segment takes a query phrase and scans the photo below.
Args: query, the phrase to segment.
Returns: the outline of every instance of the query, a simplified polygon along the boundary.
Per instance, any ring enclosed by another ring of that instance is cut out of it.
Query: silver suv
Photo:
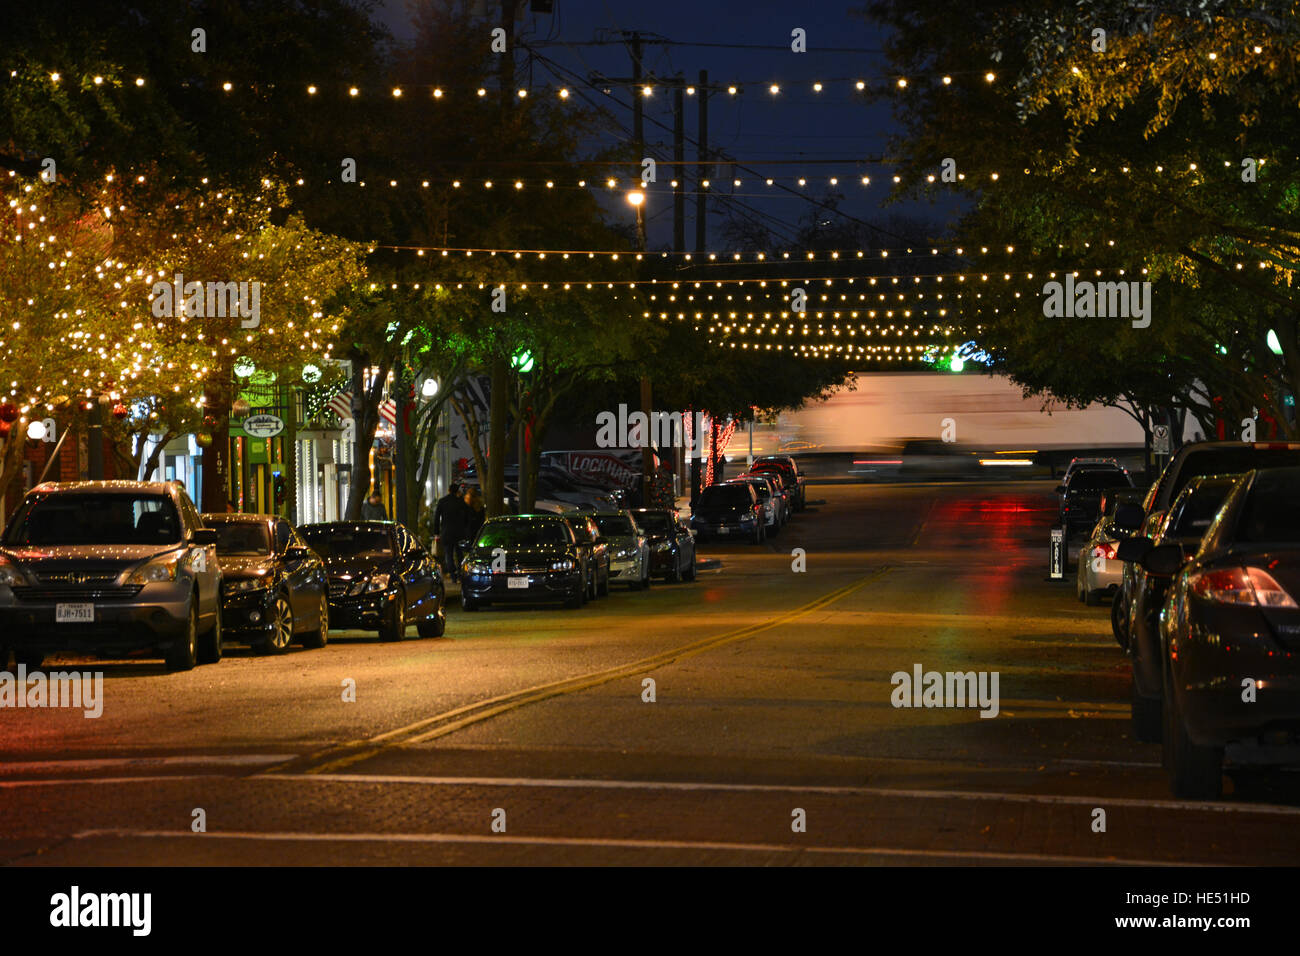
[[[198,511],[182,487],[176,484],[123,481],[42,483],[27,494],[0,539],[0,639],[27,668],[39,667],[48,653],[69,651],[113,658],[147,648],[164,656],[168,670],[188,670],[198,663],[216,662],[221,656],[220,569],[215,550],[217,531],[203,527]]]

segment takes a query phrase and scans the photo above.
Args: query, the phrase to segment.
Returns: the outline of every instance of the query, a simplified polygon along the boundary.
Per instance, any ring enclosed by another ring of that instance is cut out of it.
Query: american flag
[[[352,418],[352,392],[340,392],[329,401],[327,407],[336,413],[340,419],[345,420]],[[390,398],[382,402],[379,408],[381,419],[394,426],[396,422],[396,401]]]

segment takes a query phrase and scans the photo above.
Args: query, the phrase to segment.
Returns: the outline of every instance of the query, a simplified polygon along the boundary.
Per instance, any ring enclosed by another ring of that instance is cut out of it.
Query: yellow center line
[[[464,705],[377,735],[343,743],[307,756],[315,765],[301,772],[316,774],[333,772],[396,747],[410,745],[437,738],[514,709],[554,697],[584,690],[678,660],[782,626],[834,603],[884,575],[890,568],[883,567],[857,581],[837,589],[765,623],[752,625],[699,640],[634,662],[523,689]],[[275,774],[275,766],[260,773]],[[276,766],[284,767],[300,758]]]

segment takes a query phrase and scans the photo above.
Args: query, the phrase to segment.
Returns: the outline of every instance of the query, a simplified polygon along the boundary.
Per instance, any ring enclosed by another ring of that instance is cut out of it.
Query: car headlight
[[[25,577],[18,567],[8,560],[0,558],[0,586],[17,587],[23,586],[28,583]]]
[[[268,587],[270,582],[266,577],[256,577],[254,578],[228,579],[224,582],[224,591],[229,594],[260,590]]]
[[[462,569],[464,573],[474,575],[485,575],[490,573],[491,569],[488,563],[480,561],[465,561],[462,565]]]
[[[575,566],[574,560],[568,558],[554,561],[550,565],[551,571],[571,571]]]
[[[390,578],[389,574],[375,574],[370,577],[366,586],[366,591],[373,592],[387,590]]]
[[[143,584],[175,581],[185,552],[178,552],[169,556],[149,562],[136,569],[126,581],[130,584]]]

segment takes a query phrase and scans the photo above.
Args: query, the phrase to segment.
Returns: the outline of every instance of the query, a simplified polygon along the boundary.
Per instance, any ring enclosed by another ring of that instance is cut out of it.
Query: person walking
[[[371,493],[366,502],[364,502],[361,508],[361,520],[377,520],[382,521],[387,520],[387,514],[382,502],[380,495],[377,490]]]
[[[469,529],[472,512],[465,500],[469,493],[468,488],[460,489],[460,495],[449,501],[438,522],[438,526],[441,543],[448,562],[447,570],[453,581],[460,581],[460,570],[464,552],[461,542],[465,539]]]
[[[476,487],[467,485],[463,490],[463,494],[455,513],[460,521],[460,532],[455,543],[454,551],[457,570],[465,558],[466,545],[471,545],[484,521],[485,507],[480,490]]]
[[[454,548],[455,542],[446,536],[444,525],[446,517],[461,496],[459,482],[453,481],[449,484],[447,493],[436,502],[432,526],[436,554],[445,573],[455,581],[458,576],[458,569],[455,563]]]

